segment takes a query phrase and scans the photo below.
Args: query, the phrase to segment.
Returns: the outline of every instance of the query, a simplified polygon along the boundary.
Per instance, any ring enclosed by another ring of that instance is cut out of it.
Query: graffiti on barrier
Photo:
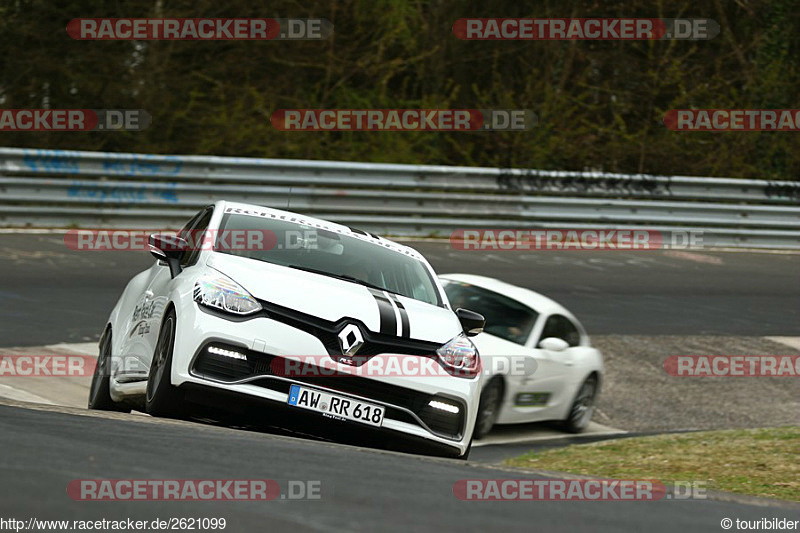
[[[767,198],[784,198],[797,201],[800,201],[800,183],[772,182],[768,182],[765,187],[764,192]]]
[[[118,157],[113,154],[107,154],[110,156],[103,160],[102,165],[103,170],[110,174],[121,176],[142,176],[165,175],[176,175],[181,173],[182,165],[182,161],[180,157],[176,156],[164,156],[145,154],[120,154]]]
[[[496,179],[496,184],[501,190],[517,192],[537,192],[592,193],[624,194],[635,195],[671,195],[669,177],[658,178],[646,175],[624,176],[607,176],[591,177],[578,174],[559,176],[534,170],[527,170],[520,173],[515,173],[502,168]]]
[[[59,150],[35,149],[25,150],[23,157],[23,164],[33,171],[40,172],[66,174],[77,174],[79,170],[80,153]]]
[[[103,184],[103,182],[73,181],[67,191],[68,197],[89,199],[98,202],[119,202],[140,203],[158,201],[170,203],[177,203],[176,183],[161,183],[155,186],[148,184],[133,184],[121,186]]]
[[[106,174],[117,176],[167,176],[181,174],[183,163],[179,156],[165,156],[150,154],[123,154],[105,153],[100,160],[99,168]],[[29,149],[24,152],[23,163],[30,171],[59,174],[73,174],[88,173],[94,160],[86,158],[86,153],[58,150],[36,149]]]

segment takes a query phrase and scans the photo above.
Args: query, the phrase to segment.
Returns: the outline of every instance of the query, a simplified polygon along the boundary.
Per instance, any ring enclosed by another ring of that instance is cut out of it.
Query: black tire
[[[160,329],[150,368],[146,392],[145,405],[147,413],[154,417],[180,418],[184,417],[184,398],[182,392],[171,384],[171,374],[176,327],[176,315],[173,308],[165,316]]]
[[[115,411],[129,413],[131,409],[113,401],[110,395],[111,354],[112,340],[112,332],[109,325],[105,330],[101,338],[99,351],[96,365],[89,391],[88,405],[88,409],[92,410]]]
[[[585,430],[591,420],[595,407],[595,402],[598,390],[598,381],[595,375],[590,375],[583,383],[576,394],[570,409],[568,416],[562,423],[564,430],[571,433],[579,433]]]
[[[502,378],[496,377],[483,387],[480,399],[477,417],[473,434],[473,438],[479,439],[487,435],[494,425],[498,417],[502,403],[504,391],[504,385]]]

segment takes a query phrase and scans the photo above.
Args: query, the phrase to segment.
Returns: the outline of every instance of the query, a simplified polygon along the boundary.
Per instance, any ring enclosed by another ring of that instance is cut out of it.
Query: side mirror
[[[150,249],[150,253],[158,260],[166,262],[170,269],[171,278],[174,278],[182,272],[180,261],[184,254],[188,248],[188,244],[186,240],[176,235],[151,234],[148,241]]]
[[[462,327],[467,336],[475,336],[482,332],[485,326],[485,319],[483,315],[463,308],[458,308],[456,312]]]
[[[556,352],[560,352],[566,350],[570,345],[564,340],[559,338],[553,337],[549,337],[540,341],[538,347],[550,351]]]

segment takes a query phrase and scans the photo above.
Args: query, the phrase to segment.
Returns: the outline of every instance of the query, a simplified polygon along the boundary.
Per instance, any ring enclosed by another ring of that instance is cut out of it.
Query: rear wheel
[[[102,410],[109,411],[130,412],[130,409],[123,406],[113,401],[110,395],[110,386],[112,339],[112,332],[109,325],[104,332],[101,339],[99,352],[89,392],[88,409],[93,410]]]
[[[158,417],[181,418],[184,414],[184,401],[183,394],[171,384],[171,375],[176,326],[176,315],[174,309],[170,309],[162,323],[150,368],[146,392],[146,410],[148,414]]]
[[[571,433],[579,433],[587,428],[594,412],[598,385],[597,377],[593,375],[586,379],[578,391],[572,405],[568,416],[563,422],[564,429]]]
[[[489,433],[496,421],[499,415],[503,397],[503,382],[501,378],[495,377],[482,389],[473,437],[479,439]]]

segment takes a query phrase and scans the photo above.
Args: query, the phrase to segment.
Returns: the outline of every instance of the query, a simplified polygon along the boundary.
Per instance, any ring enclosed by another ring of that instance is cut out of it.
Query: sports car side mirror
[[[181,271],[180,261],[188,247],[187,241],[175,235],[151,234],[148,241],[151,253],[155,258],[168,264],[172,278],[176,277]]]
[[[549,337],[540,341],[539,347],[546,350],[556,352],[560,352],[566,350],[570,345],[564,340],[559,338],[553,337]]]
[[[469,336],[475,336],[482,332],[485,326],[485,320],[484,316],[476,312],[461,308],[457,308],[456,313],[464,331]]]

